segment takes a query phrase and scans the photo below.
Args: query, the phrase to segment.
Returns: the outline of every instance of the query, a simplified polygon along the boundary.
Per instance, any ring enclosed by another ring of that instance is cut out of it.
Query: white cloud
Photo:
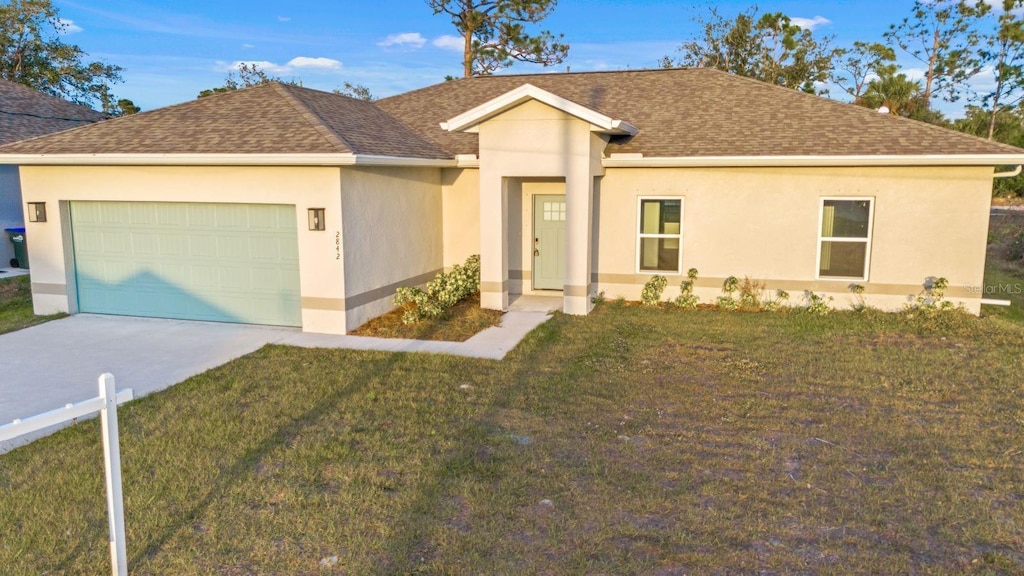
[[[71,34],[81,32],[85,29],[75,24],[73,20],[61,18],[58,18],[58,24],[62,27],[61,34]]]
[[[254,48],[254,45],[253,44],[245,43],[240,46],[244,49],[249,49]]]
[[[820,26],[831,24],[830,20],[821,16],[814,16],[813,18],[791,17],[791,23],[807,30],[813,30]]]
[[[280,22],[287,22],[291,21],[291,17],[283,16],[278,16],[277,19]]]
[[[387,47],[395,46],[410,47],[416,49],[420,48],[428,41],[419,32],[407,32],[388,35],[384,40],[378,43],[378,46]]]
[[[441,49],[462,52],[464,49],[464,39],[461,37],[450,35],[443,35],[436,38],[432,41],[432,45]]]
[[[287,67],[318,69],[325,70],[338,69],[342,67],[342,63],[340,61],[324,57],[309,57],[301,56],[294,58],[287,63]]]

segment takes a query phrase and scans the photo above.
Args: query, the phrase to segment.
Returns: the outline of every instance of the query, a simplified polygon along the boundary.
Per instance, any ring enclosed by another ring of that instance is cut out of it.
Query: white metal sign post
[[[10,424],[0,427],[0,442],[9,440],[78,418],[100,412],[104,455],[109,528],[109,542],[113,576],[128,576],[122,489],[117,406],[133,399],[133,392],[130,388],[116,393],[114,376],[108,373],[99,376],[99,396],[76,404],[69,404],[64,407],[28,418],[15,420]]]

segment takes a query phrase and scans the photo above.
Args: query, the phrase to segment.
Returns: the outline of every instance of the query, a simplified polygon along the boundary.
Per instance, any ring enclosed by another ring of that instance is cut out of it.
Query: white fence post
[[[99,396],[103,399],[104,405],[100,413],[101,419],[108,511],[109,537],[112,571],[113,576],[128,576],[121,471],[116,391],[114,375],[105,373],[99,377]]]

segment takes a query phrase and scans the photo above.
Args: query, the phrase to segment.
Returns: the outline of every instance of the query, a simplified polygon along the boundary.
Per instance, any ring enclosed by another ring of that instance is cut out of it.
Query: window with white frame
[[[821,202],[818,248],[818,278],[836,278],[860,280],[867,280],[870,254],[873,213],[873,198],[823,198]]]
[[[679,273],[681,269],[682,248],[682,198],[669,198],[649,197],[639,198],[638,221],[638,243],[637,247],[638,273],[657,272]]]

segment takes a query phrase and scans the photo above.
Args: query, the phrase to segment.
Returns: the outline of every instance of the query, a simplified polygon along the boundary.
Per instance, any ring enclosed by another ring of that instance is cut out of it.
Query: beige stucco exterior
[[[589,123],[545,104],[531,100],[488,119],[478,125],[480,154],[481,290],[481,306],[497,309],[506,309],[511,286],[509,272],[519,265],[509,247],[520,237],[522,188],[521,179],[563,179],[566,198],[566,275],[563,293],[564,311],[571,314],[586,314],[591,308],[591,263],[592,217],[595,177],[602,173],[601,160],[607,139],[595,133]]]
[[[480,253],[480,218],[479,169],[450,168],[441,170],[442,194],[443,247],[444,268],[448,269],[457,264],[463,264],[469,256]]]
[[[637,299],[650,274],[637,274],[638,198],[643,197],[677,197],[683,199],[683,241],[682,272],[694,267],[701,273],[696,292],[703,302],[714,302],[727,276],[765,281],[768,289],[789,291],[793,304],[800,304],[805,290],[833,297],[837,308],[856,302],[848,288],[853,283],[864,285],[867,304],[897,310],[921,290],[928,277],[946,277],[949,281],[948,296],[975,313],[979,311],[984,268],[992,169],[983,167],[907,167],[903,168],[717,168],[607,169],[600,183],[596,266],[598,289],[610,296]],[[868,277],[865,281],[816,279],[819,213],[822,197],[873,198],[874,210]],[[671,284],[665,296],[675,297],[682,276],[666,274]]]
[[[51,215],[47,223],[27,223],[32,271],[33,302],[36,314],[77,311],[67,203],[79,200],[104,201],[201,202],[288,204],[296,207],[303,331],[341,334],[390,309],[395,287],[404,283],[423,283],[442,266],[440,170],[434,168],[107,166],[27,166],[20,169],[25,202],[46,202]],[[308,230],[307,208],[325,208],[326,231]]]
[[[343,224],[343,248],[345,264],[345,302],[347,330],[353,330],[368,320],[392,309],[395,292],[399,286],[423,284],[440,272],[443,266],[441,169],[433,168],[346,168],[341,171],[341,189]]]

